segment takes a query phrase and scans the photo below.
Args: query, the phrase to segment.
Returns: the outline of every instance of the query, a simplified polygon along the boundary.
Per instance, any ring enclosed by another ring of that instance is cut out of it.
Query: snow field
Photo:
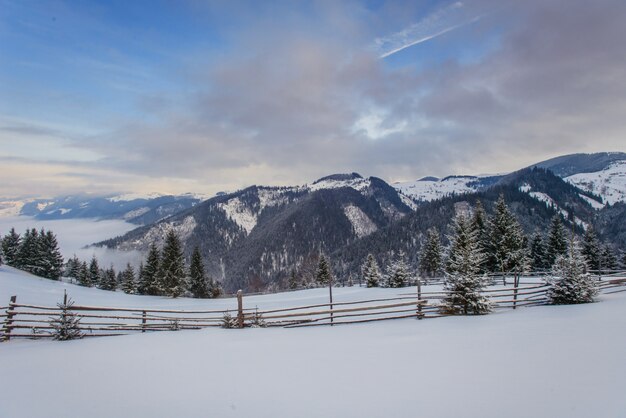
[[[623,417],[626,410],[623,388],[626,383],[626,332],[626,293],[600,296],[600,303],[572,306],[545,306],[498,312],[481,317],[451,317],[419,321],[412,319],[346,326],[287,329],[278,328],[233,330],[216,329],[139,334],[64,342],[19,340],[0,344],[0,357],[2,365],[0,417],[66,417],[357,417]],[[47,304],[57,300],[65,287],[79,303],[121,306],[190,307],[235,303],[226,299],[205,301],[124,295],[38,279],[4,266],[0,268],[0,301],[8,300],[8,294],[18,294],[22,302]],[[271,295],[251,296],[245,299],[268,307],[326,302],[326,288]],[[390,292],[398,293],[398,289],[338,288],[335,296],[346,300]]]

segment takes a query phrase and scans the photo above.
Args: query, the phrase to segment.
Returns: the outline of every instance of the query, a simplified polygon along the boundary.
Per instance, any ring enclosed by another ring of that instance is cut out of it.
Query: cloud
[[[135,103],[146,116],[118,117],[98,134],[70,138],[72,148],[86,150],[102,157],[88,163],[57,165],[32,162],[9,175],[23,189],[46,191],[63,189],[182,192],[193,191],[208,193],[239,188],[252,184],[292,184],[309,182],[328,173],[355,171],[396,181],[430,175],[507,171],[562,153],[624,150],[626,99],[626,61],[621,40],[626,39],[626,4],[617,1],[549,0],[509,1],[479,0],[462,5],[455,3],[430,13],[389,3],[370,11],[358,3],[314,3],[311,10],[294,10],[288,7],[242,12],[254,15],[226,35],[228,48],[210,53],[200,48],[179,61],[176,84],[184,87],[174,93],[157,89],[135,96]],[[445,57],[425,57],[424,64],[403,66],[378,58],[382,51],[390,51],[469,21],[485,16],[462,29],[449,31],[446,43],[452,46]],[[234,5],[229,12],[219,9],[222,16],[239,14]],[[381,49],[371,51],[372,38]]]

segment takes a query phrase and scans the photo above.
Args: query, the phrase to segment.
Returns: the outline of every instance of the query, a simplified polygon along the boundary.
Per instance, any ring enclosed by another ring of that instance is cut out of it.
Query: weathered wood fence
[[[441,316],[439,303],[446,295],[447,291],[423,291],[419,284],[415,293],[401,293],[395,297],[345,302],[338,302],[265,310],[243,307],[243,295],[239,291],[237,295],[237,306],[232,309],[208,310],[184,310],[128,308],[74,305],[69,309],[80,321],[80,329],[84,337],[121,335],[136,332],[170,331],[224,326],[225,322],[229,322],[229,326],[242,328],[253,325],[261,325],[271,327],[297,327],[350,324],[406,318],[435,318]],[[0,342],[15,338],[51,338],[54,334],[53,321],[61,315],[62,310],[59,306],[53,307],[18,303],[17,296],[11,296],[8,306],[0,306],[0,320],[3,324],[0,333]],[[513,287],[505,287],[485,290],[484,294],[489,297],[495,309],[505,309],[546,304],[548,284],[527,282]],[[600,293],[607,294],[626,291],[626,272],[617,272],[598,277],[598,286]]]

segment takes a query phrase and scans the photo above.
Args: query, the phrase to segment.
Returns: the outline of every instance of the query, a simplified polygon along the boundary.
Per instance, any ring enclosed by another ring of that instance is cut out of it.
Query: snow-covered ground
[[[601,196],[605,202],[611,205],[617,202],[622,202],[626,201],[626,160],[622,160],[613,162],[603,170],[590,173],[580,173],[565,178],[566,181],[584,190]]]
[[[464,194],[474,192],[479,189],[475,184],[479,178],[474,176],[451,176],[443,179],[438,179],[430,177],[414,181],[394,183],[393,187],[405,194],[419,201],[430,201],[440,199],[455,194]]]
[[[623,417],[626,407],[623,389],[626,384],[626,293],[600,296],[598,303],[574,306],[546,306],[504,311],[481,317],[451,317],[419,321],[412,319],[344,326],[295,329],[211,329],[97,338],[66,342],[18,340],[0,344],[0,356],[2,367],[0,417],[63,417],[341,417]],[[37,279],[7,267],[0,267],[0,304],[16,293],[22,302],[49,304],[59,300],[64,288],[80,303],[98,305],[172,307],[177,308],[234,306],[232,299],[202,301],[127,295]],[[244,301],[269,307],[323,302],[327,296],[325,288],[279,294],[246,297]],[[336,288],[337,300],[396,294],[395,289]]]

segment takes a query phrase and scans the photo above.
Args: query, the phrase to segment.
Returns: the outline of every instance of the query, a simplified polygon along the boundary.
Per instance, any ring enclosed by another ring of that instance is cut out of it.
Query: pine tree
[[[362,266],[362,275],[366,284],[366,287],[370,288],[379,286],[381,277],[379,267],[373,255],[369,253],[365,262]]]
[[[39,235],[36,229],[27,229],[24,234],[21,243],[18,253],[16,267],[34,274],[38,271],[40,263],[39,262],[40,251],[39,246]]]
[[[89,267],[89,277],[90,287],[93,286],[101,287],[102,278],[100,269],[99,264],[95,255],[93,255]]]
[[[185,273],[183,256],[180,241],[175,232],[171,229],[166,236],[162,257],[161,267],[159,273],[159,288],[163,294],[174,298],[182,295],[186,288],[185,281]]]
[[[78,280],[80,275],[81,263],[77,256],[74,253],[73,257],[69,258],[66,263],[63,273],[63,276],[73,278]]]
[[[400,250],[396,258],[390,265],[388,271],[388,283],[389,287],[394,288],[398,288],[406,286],[408,283],[409,277],[408,268],[405,260],[405,256],[404,252]]]
[[[552,219],[547,241],[546,250],[546,261],[548,265],[553,266],[558,256],[567,254],[567,243],[563,226],[558,215],[555,215]]]
[[[54,340],[63,341],[82,338],[82,333],[80,329],[80,319],[70,310],[75,303],[70,299],[66,298],[64,303],[56,304],[62,310],[58,317],[54,318],[50,323],[54,330],[52,334]]]
[[[443,252],[440,239],[440,235],[436,229],[431,228],[427,231],[426,240],[423,246],[420,256],[420,273],[426,277],[436,277],[441,271],[443,267]]]
[[[208,284],[204,266],[198,247],[195,247],[192,254],[189,272],[189,290],[195,298],[206,298],[210,297]]]
[[[118,285],[116,277],[116,273],[114,268],[111,263],[109,269],[105,270],[104,274],[101,280],[100,288],[104,290],[114,291],[117,289]]]
[[[541,234],[537,233],[533,237],[531,245],[530,256],[533,270],[543,270],[549,267],[546,262],[546,253],[544,244],[543,239]]]
[[[510,212],[507,206],[503,195],[501,195],[496,203],[494,214],[490,222],[491,242],[492,253],[496,268],[502,275],[504,281],[504,276],[510,272],[520,273],[524,271],[528,268],[528,256],[523,232],[518,222]]]
[[[128,263],[125,269],[122,273],[121,287],[124,293],[128,294],[132,294],[136,293],[136,280],[134,270],[130,263]]]
[[[161,264],[161,256],[159,251],[154,243],[150,246],[145,265],[140,276],[139,293],[149,295],[160,295],[159,280],[158,278]]]
[[[84,260],[80,265],[79,272],[77,277],[79,281],[79,285],[88,287],[92,287],[95,285],[94,284],[91,279],[91,275],[88,267],[86,262]]]
[[[477,200],[471,220],[471,226],[477,233],[477,238],[479,246],[485,257],[485,261],[481,264],[481,273],[486,273],[495,268],[493,264],[490,264],[490,261],[494,260],[495,255],[493,253],[493,249],[491,245],[491,237],[489,221],[483,206],[480,200]]]
[[[552,270],[552,277],[550,281],[551,286],[548,290],[548,299],[553,304],[571,304],[592,302],[594,297],[597,293],[597,288],[594,279],[586,272],[587,268],[586,262],[584,258],[580,253],[578,243],[572,238],[570,241],[570,248],[568,254],[558,256]]]
[[[328,286],[333,280],[332,273],[328,262],[324,254],[320,254],[318,267],[316,273],[316,279],[318,284],[322,286]]]
[[[581,253],[585,258],[588,267],[592,270],[600,270],[600,265],[601,251],[600,244],[595,233],[591,225],[586,229],[582,245]]]
[[[58,243],[55,235],[49,229],[46,233],[42,228],[40,235],[40,242],[42,254],[41,255],[41,276],[50,279],[57,280],[61,277],[64,261],[58,246]]]
[[[217,298],[223,295],[224,293],[223,289],[220,282],[211,278],[209,280],[209,285],[210,297],[213,298]]]
[[[21,242],[21,238],[19,234],[18,235],[13,227],[5,237],[2,240],[2,252],[4,256],[4,262],[8,265],[13,267],[17,267],[18,263],[18,255],[20,250]]]
[[[454,236],[450,237],[451,245],[448,257],[444,286],[446,295],[442,301],[441,311],[446,314],[485,314],[491,311],[490,301],[481,293],[485,285],[485,279],[479,276],[481,265],[485,258],[478,242],[477,232],[463,214],[458,214],[454,220]]]
[[[601,270],[609,272],[618,268],[618,261],[609,245],[604,245],[601,252]]]
[[[288,285],[289,289],[294,290],[298,288],[299,287],[298,282],[298,280],[295,269],[292,269],[288,281]]]

